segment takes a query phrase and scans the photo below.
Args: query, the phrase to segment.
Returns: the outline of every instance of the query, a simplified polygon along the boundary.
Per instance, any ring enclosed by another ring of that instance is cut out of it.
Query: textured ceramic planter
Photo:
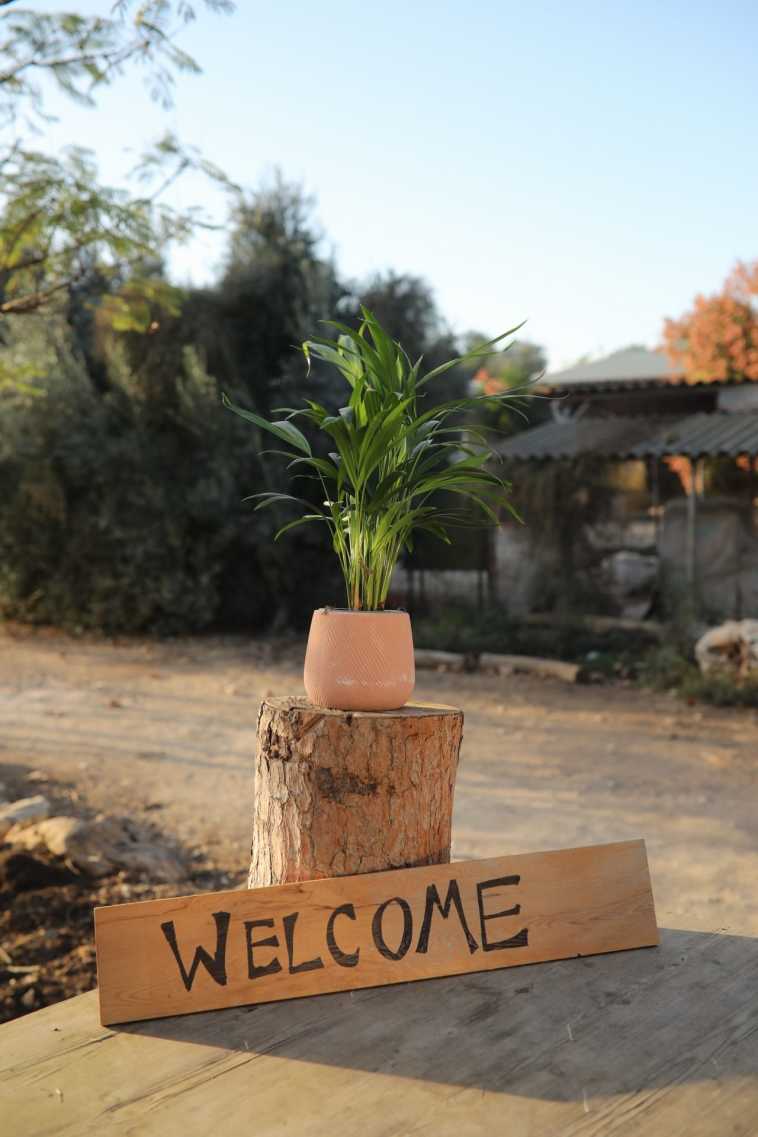
[[[344,710],[380,711],[398,709],[406,703],[416,685],[411,620],[405,611],[357,611],[342,609],[318,609],[313,614],[305,659],[304,682],[308,699],[313,705]]]

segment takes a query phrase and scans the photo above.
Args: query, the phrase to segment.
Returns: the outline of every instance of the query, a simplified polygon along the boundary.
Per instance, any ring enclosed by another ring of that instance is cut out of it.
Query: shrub
[[[436,617],[414,618],[414,640],[419,648],[467,653],[478,653],[488,651],[505,653],[513,650],[513,627],[506,612],[501,608],[494,607],[477,612],[464,605],[448,605],[443,613]]]
[[[698,670],[684,678],[678,693],[684,698],[722,707],[739,707],[758,708],[758,677],[746,678],[742,680],[736,680],[731,676],[721,673],[702,675]]]
[[[706,674],[701,673],[698,667],[674,646],[664,645],[649,653],[642,662],[639,669],[639,682],[647,688],[673,691],[680,697],[692,702],[696,701],[724,707],[758,707],[758,676],[739,679],[723,671],[717,671]]]
[[[693,662],[685,657],[677,647],[670,644],[657,646],[645,655],[638,668],[638,677],[642,686],[658,690],[679,690],[685,682],[689,682],[700,673]]]
[[[277,611],[285,624],[304,623],[316,590],[322,600],[336,594],[323,574],[327,562],[315,535],[284,543],[274,557],[269,553],[275,519],[254,517],[242,501],[252,470],[261,475],[246,429],[221,411],[217,387],[191,351],[186,351],[176,374],[153,389],[143,390],[123,361],[112,361],[109,390],[99,393],[74,355],[66,355],[43,395],[6,400],[0,433],[0,611],[6,617],[109,632],[186,632],[220,626],[251,629],[265,626]]]

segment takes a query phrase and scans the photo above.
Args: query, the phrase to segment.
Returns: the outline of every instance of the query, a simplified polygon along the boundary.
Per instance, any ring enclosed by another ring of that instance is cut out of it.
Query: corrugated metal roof
[[[688,457],[758,455],[758,412],[735,414],[697,414],[674,420],[649,419],[617,416],[604,418],[579,417],[568,421],[547,423],[513,436],[499,446],[498,451],[507,459],[530,461],[567,458],[572,459],[584,454],[594,454],[600,457],[623,459],[683,455]]]
[[[548,374],[540,381],[540,386],[548,389],[579,388],[594,388],[618,385],[644,385],[649,383],[676,382],[678,378],[672,370],[670,362],[664,353],[650,350],[641,346],[634,346],[615,352],[604,358],[576,365],[570,368]]]
[[[567,421],[547,423],[522,432],[508,439],[496,448],[506,458],[520,460],[534,460],[567,458],[572,459],[584,454],[595,454],[602,457],[630,457],[636,446],[659,430],[662,424],[660,418],[653,420],[635,417],[615,417],[595,418],[582,416]]]
[[[736,414],[720,413],[691,415],[672,424],[661,428],[634,448],[633,457],[674,455],[685,455],[690,457],[713,456],[724,456],[735,457],[743,455],[758,455],[758,412]]]

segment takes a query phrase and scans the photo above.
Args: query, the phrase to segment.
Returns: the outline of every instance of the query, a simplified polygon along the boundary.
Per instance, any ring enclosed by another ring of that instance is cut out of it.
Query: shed
[[[660,551],[678,561],[688,586],[693,589],[708,566],[708,557],[718,542],[717,532],[730,533],[729,540],[737,542],[732,560],[739,584],[733,589],[724,581],[724,594],[738,599],[729,602],[725,615],[758,614],[744,611],[743,599],[748,596],[751,609],[758,601],[758,544],[753,517],[757,490],[755,475],[758,456],[758,382],[690,383],[674,371],[663,353],[635,345],[601,359],[585,362],[544,376],[537,390],[551,399],[552,420],[508,437],[498,448],[503,458],[518,465],[574,461],[589,455],[619,463],[644,461],[648,474],[648,514],[656,519],[656,542]],[[719,508],[736,514],[737,522],[715,527],[716,503],[704,511],[705,464],[714,459],[730,459],[739,467],[742,489],[738,498],[719,501]],[[678,555],[670,538],[663,544],[658,521],[665,509],[659,493],[659,473],[663,464],[678,473],[687,503],[679,502],[671,512],[672,525],[685,536]],[[697,528],[707,523],[712,536],[700,540]],[[720,579],[712,582],[711,600],[718,596]]]

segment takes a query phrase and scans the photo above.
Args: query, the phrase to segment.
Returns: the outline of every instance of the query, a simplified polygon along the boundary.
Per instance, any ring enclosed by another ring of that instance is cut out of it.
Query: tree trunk
[[[264,699],[259,716],[251,861],[248,884],[249,888],[310,879],[449,862],[454,787],[463,722],[463,712],[452,707],[412,704],[394,712],[347,712],[311,707],[304,698],[285,697]]]

